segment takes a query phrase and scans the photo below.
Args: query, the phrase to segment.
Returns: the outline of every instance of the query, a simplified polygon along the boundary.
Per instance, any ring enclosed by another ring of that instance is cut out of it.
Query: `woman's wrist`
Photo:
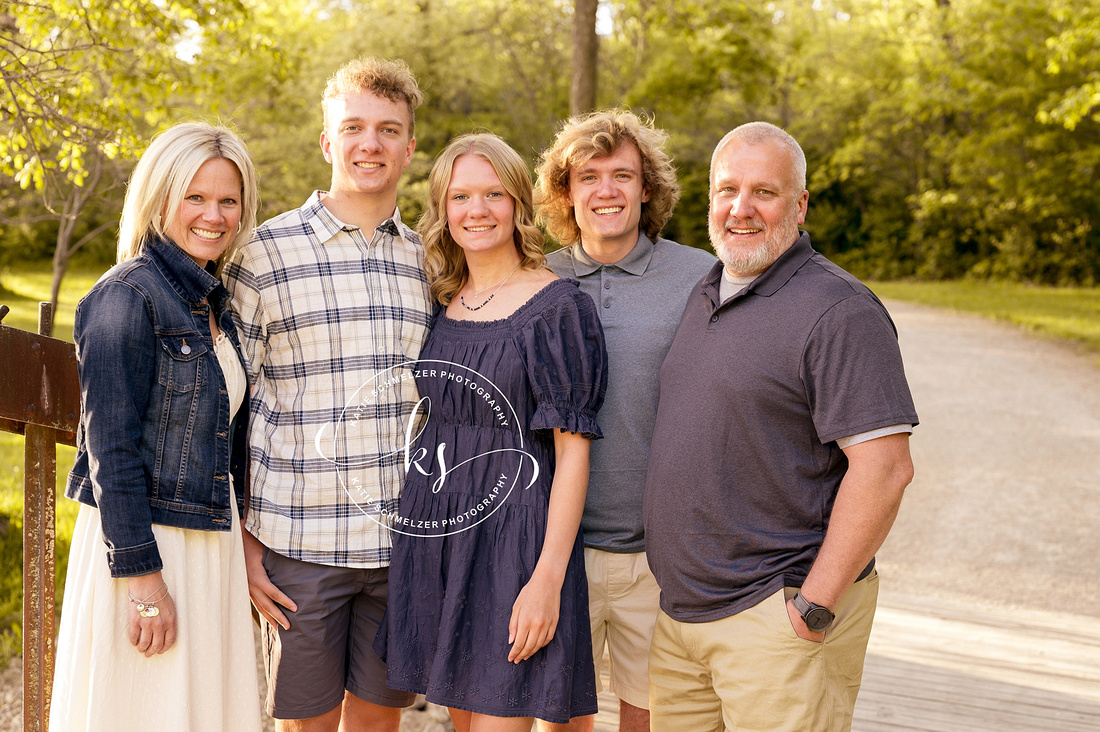
[[[165,581],[161,571],[157,571],[152,573],[142,575],[127,577],[126,578],[128,592],[134,596],[144,598],[157,591]]]
[[[169,595],[168,588],[161,571],[150,574],[127,578],[128,596],[130,602],[135,605],[138,612],[143,618],[156,617],[159,613],[158,603],[162,603]]]

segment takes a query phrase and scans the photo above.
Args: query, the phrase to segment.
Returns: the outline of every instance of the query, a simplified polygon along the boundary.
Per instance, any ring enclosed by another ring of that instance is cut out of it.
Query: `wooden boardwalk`
[[[935,602],[931,599],[884,595],[880,596],[852,732],[1100,732],[1100,618],[1030,610],[980,609],[976,606]],[[442,731],[453,729],[442,709],[430,708],[426,714],[407,713],[402,732]],[[618,700],[605,690],[600,697],[600,712],[596,719],[595,732],[618,732]],[[265,718],[265,730],[273,730],[271,720]]]
[[[871,638],[861,693],[856,708],[852,732],[1100,732],[1100,619],[1026,610],[978,609],[911,598],[895,597],[881,600]],[[595,728],[597,732],[618,732],[617,700],[605,690]]]

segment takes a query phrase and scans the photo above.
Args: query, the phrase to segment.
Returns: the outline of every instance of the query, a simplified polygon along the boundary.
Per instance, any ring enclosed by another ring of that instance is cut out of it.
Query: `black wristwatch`
[[[799,589],[792,601],[795,608],[799,613],[809,630],[815,632],[821,632],[827,629],[835,619],[834,613],[822,606],[810,602],[804,598]]]

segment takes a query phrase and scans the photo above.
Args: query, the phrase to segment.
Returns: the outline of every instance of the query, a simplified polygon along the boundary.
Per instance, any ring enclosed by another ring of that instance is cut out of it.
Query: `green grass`
[[[4,668],[10,658],[21,653],[22,635],[22,543],[24,476],[24,441],[22,435],[0,432],[0,668]],[[3,325],[37,332],[38,302],[49,298],[51,276],[48,263],[20,269],[10,269],[0,272],[0,304],[7,305],[12,311],[3,319]],[[60,607],[70,542],[79,504],[63,497],[64,482],[75,458],[75,449],[60,444],[57,448],[56,521],[56,596]],[[107,267],[80,267],[70,271],[63,283],[54,320],[54,337],[71,341],[75,305]]]
[[[23,594],[22,581],[23,552],[22,547],[24,481],[24,444],[22,436],[0,432],[0,668],[5,667],[10,658],[21,653],[22,635],[21,611]],[[55,595],[60,607],[70,544],[79,504],[64,498],[63,493],[64,482],[75,458],[75,448],[59,445],[57,449]]]
[[[1007,283],[954,281],[950,282],[892,282],[870,283],[872,290],[881,297],[908,301],[982,316],[1015,324],[1033,332],[1075,343],[1091,354],[1100,354],[1100,288],[1056,288]]]
[[[49,300],[52,275],[48,263],[36,263],[23,268],[10,267],[0,271],[0,304],[9,306],[11,311],[2,321],[4,325],[30,331],[37,332],[39,302]],[[54,316],[53,337],[71,341],[74,314],[77,302],[92,286],[109,266],[94,267],[85,265],[71,267],[63,281],[59,295],[58,309]]]

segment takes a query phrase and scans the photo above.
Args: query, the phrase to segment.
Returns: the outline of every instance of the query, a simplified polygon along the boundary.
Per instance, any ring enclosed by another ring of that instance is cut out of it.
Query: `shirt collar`
[[[318,235],[322,242],[330,239],[343,230],[350,230],[358,228],[340,221],[322,202],[323,191],[315,191],[301,208],[306,221]],[[389,235],[397,237],[401,237],[400,218],[399,209],[395,206],[393,214],[379,225],[377,230]]]
[[[801,232],[795,243],[779,256],[776,261],[755,279],[752,283],[730,300],[752,293],[767,297],[774,294],[783,287],[805,262],[809,260],[815,253],[811,245],[809,233]],[[724,265],[719,260],[702,281],[703,292],[708,294],[716,307],[721,304],[719,298],[720,282]]]
[[[776,261],[757,278],[747,289],[764,296],[771,296],[784,286],[803,264],[812,257],[815,253],[811,245],[809,233],[801,232],[799,237],[794,244],[778,257]]]
[[[214,294],[216,299],[220,299],[224,293],[220,280],[212,272],[217,266],[213,263],[208,264],[209,270],[200,267],[188,254],[167,238],[153,238],[146,243],[144,253],[155,265],[175,292],[188,303],[198,303]]]
[[[613,263],[604,263],[594,260],[584,251],[582,242],[578,242],[572,246],[572,254],[574,262],[574,268],[577,276],[587,276],[606,266],[614,266],[630,274],[638,276],[644,274],[652,258],[654,248],[654,244],[645,233],[639,230],[638,240],[633,248],[628,254],[618,261]]]

